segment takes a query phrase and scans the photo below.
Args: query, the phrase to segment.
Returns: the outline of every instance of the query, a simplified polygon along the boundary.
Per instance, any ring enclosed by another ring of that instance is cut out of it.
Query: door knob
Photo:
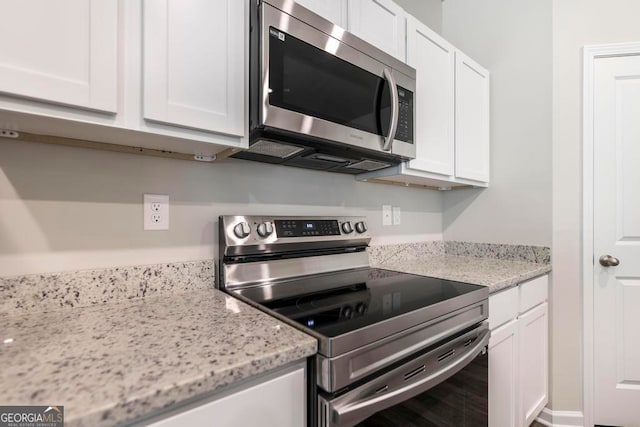
[[[604,255],[599,258],[599,262],[602,266],[607,267],[615,267],[619,265],[620,263],[619,259],[610,255]]]

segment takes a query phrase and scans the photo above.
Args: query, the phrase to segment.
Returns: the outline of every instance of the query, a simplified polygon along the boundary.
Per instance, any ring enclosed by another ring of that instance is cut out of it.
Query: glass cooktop
[[[446,302],[460,296],[481,290],[486,287],[476,285],[373,268],[355,272],[332,273],[328,275],[332,290],[262,303],[266,307],[290,319],[327,337],[334,337],[360,329],[416,310]],[[297,282],[292,282],[289,286],[295,286]],[[300,284],[306,279],[299,279]]]

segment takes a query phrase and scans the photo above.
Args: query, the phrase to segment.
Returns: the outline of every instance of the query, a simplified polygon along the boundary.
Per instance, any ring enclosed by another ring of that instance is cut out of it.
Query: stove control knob
[[[352,223],[348,221],[343,223],[342,223],[341,227],[343,232],[346,234],[349,234],[353,232],[353,228],[351,224]]]
[[[273,232],[273,224],[270,222],[265,222],[258,225],[257,230],[258,233],[262,238],[270,236]]]
[[[251,229],[248,223],[244,222],[241,222],[236,225],[233,230],[235,235],[239,238],[242,239],[246,238],[251,233]]]
[[[355,227],[357,232],[360,233],[364,233],[368,230],[364,221],[359,221],[361,222],[356,223]]]
[[[341,310],[341,314],[342,314],[341,318],[350,319],[353,317],[353,312],[354,314],[352,307],[347,305],[348,306],[344,306]]]

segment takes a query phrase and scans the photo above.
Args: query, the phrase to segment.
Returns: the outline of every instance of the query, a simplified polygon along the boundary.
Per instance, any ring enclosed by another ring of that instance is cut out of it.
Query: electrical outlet
[[[401,223],[401,211],[400,207],[393,207],[392,210],[393,221],[393,225],[400,225]]]
[[[144,230],[169,230],[169,195],[144,194],[143,199],[143,216]]]
[[[392,206],[390,205],[383,205],[382,208],[382,225],[384,226],[388,226],[392,225]]]

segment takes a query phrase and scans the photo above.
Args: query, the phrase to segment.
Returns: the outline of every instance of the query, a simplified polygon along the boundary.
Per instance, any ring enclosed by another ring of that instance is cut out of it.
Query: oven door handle
[[[423,375],[419,375],[422,371],[412,371],[404,374],[406,384],[394,390],[388,391],[386,381],[378,383],[379,387],[376,393],[359,399],[362,395],[356,389],[338,398],[333,402],[329,402],[328,427],[345,427],[352,426],[364,420],[375,413],[400,403],[426,391],[452,376],[461,370],[480,354],[484,354],[489,342],[490,332],[485,324],[479,334],[476,329],[476,339],[473,347],[467,348],[458,356],[448,358],[448,362],[439,367],[436,371]],[[348,395],[352,395],[356,399],[350,400]]]
[[[391,151],[394,139],[396,134],[399,116],[399,97],[396,82],[392,72],[388,67],[383,70],[383,75],[390,89],[391,105],[391,115],[388,134],[384,139],[383,151]]]

